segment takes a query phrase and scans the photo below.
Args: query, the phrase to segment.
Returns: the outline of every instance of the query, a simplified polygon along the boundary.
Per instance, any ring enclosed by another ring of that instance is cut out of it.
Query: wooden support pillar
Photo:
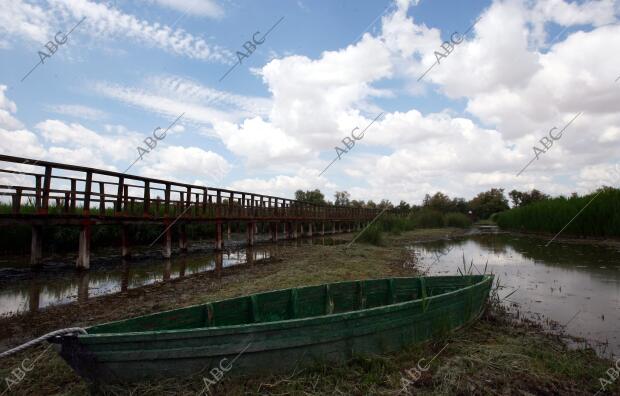
[[[89,269],[90,265],[90,255],[91,233],[91,224],[86,220],[82,225],[80,230],[79,239],[79,244],[78,257],[76,263],[76,267],[79,269]]]
[[[89,274],[88,272],[84,272],[79,275],[78,280],[78,289],[77,294],[79,303],[84,303],[88,300],[89,296]]]
[[[35,267],[41,265],[42,253],[42,235],[43,237],[42,227],[33,225],[31,228],[31,257],[30,262],[31,266]]]
[[[254,251],[253,247],[249,246],[245,248],[247,249],[246,250],[245,254],[246,258],[246,263],[251,266],[252,265],[254,264]]]
[[[125,292],[128,290],[129,280],[129,264],[127,260],[123,259],[122,262],[122,266],[121,287],[121,292]]]
[[[166,228],[163,238],[163,248],[162,253],[164,258],[170,258],[172,254],[172,230],[167,221],[166,222],[165,220],[164,225]]]
[[[28,297],[29,311],[31,312],[35,312],[39,310],[40,304],[41,284],[37,282],[32,282],[29,287],[29,293]]]
[[[312,237],[313,235],[313,224],[311,221],[308,225],[308,234],[307,232],[308,237]]]
[[[126,226],[125,224],[121,226],[121,257],[126,258],[130,256],[131,255],[129,245],[130,245],[129,240],[129,234],[127,224]]]
[[[298,224],[295,222],[293,222],[292,225],[292,237],[293,239],[297,239],[298,237]]]
[[[215,274],[218,279],[221,278],[222,273],[223,269],[223,252],[219,251],[215,253],[215,271],[214,269]]]
[[[184,252],[187,251],[188,247],[187,236],[186,229],[186,225],[184,224],[180,224],[179,227],[179,245],[180,251]]]
[[[169,281],[171,278],[171,261],[170,259],[166,259],[164,265],[163,277],[163,281]]]
[[[222,222],[223,221],[220,220],[216,221],[216,225],[215,246],[215,250],[222,250],[223,248],[222,233]]]
[[[181,259],[179,271],[179,277],[181,278],[185,276],[186,268],[187,264],[186,259]]]
[[[278,231],[279,223],[275,222],[274,223],[270,223],[271,231],[271,241],[273,242],[277,242],[278,240]]]
[[[321,224],[321,230],[320,235],[323,236],[325,235],[325,224],[323,221]]]
[[[290,225],[288,222],[284,222],[283,225],[284,231],[284,239],[290,239]]]
[[[227,240],[230,240],[231,238],[231,222],[227,222]]]
[[[254,222],[248,222],[246,227],[247,231],[247,242],[248,246],[253,246],[254,244],[255,230],[256,223]]]
[[[332,227],[332,234],[336,234],[336,222],[333,222]]]

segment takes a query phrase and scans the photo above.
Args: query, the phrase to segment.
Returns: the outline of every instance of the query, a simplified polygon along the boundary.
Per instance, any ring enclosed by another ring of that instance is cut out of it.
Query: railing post
[[[247,212],[246,209],[246,197],[245,193],[242,193],[241,202],[241,216],[245,217],[249,217]]]
[[[52,169],[48,164],[45,168],[45,174],[43,182],[42,201],[39,205],[39,209],[38,213],[43,214],[47,214],[48,210],[51,181],[51,177]],[[37,186],[37,190],[41,187]]]
[[[99,210],[101,216],[105,215],[105,183],[103,182],[99,182],[99,195],[100,193],[99,200]]]
[[[115,206],[115,214],[118,215],[122,212],[122,203],[124,188],[124,177],[120,176],[118,180],[118,184],[116,201]]]
[[[186,189],[186,204],[184,208],[183,208],[185,212],[185,209],[187,209],[190,215],[191,216],[192,209],[188,209],[186,208],[189,208],[191,204],[191,195],[192,195],[190,186],[187,186]]]
[[[221,203],[222,205],[221,198],[222,200],[221,194],[221,190],[217,190],[216,201],[216,217],[220,218],[222,214],[221,211]]]
[[[86,179],[85,184],[84,198],[83,211],[83,215],[88,216],[90,213],[90,202],[91,198],[92,180],[92,173],[91,171],[87,171]]]
[[[124,200],[123,207],[123,212],[124,216],[127,216],[128,215],[129,205],[129,187],[126,185],[124,185],[123,188],[123,202]]]
[[[144,180],[144,187],[143,208],[143,214],[144,218],[149,216],[150,204],[150,181],[146,180],[145,182]]]
[[[206,217],[207,211],[208,194],[208,190],[209,189],[205,188],[203,190],[203,196],[202,211],[202,215]]]
[[[15,188],[15,193],[12,197],[13,201],[12,204],[12,208],[13,214],[17,214],[20,212],[22,193],[22,188],[18,187]]]
[[[229,192],[228,202],[227,217],[229,217],[231,216],[233,212],[233,208],[234,194],[233,192]]]
[[[165,195],[164,200],[165,198],[164,209],[164,217],[169,217],[170,209],[170,200],[171,188],[170,183],[166,183],[165,188]]]

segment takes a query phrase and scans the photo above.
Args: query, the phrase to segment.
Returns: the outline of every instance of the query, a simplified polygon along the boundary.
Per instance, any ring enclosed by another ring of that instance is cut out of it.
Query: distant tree
[[[406,212],[410,211],[411,207],[408,203],[402,200],[401,200],[398,206],[396,206],[396,209],[402,212]]]
[[[447,195],[440,192],[436,192],[433,196],[426,194],[423,202],[423,206],[428,209],[433,209],[445,213],[451,211],[453,205],[451,199]]]
[[[504,189],[491,188],[491,190],[479,193],[476,197],[469,201],[469,207],[478,218],[487,219],[491,214],[503,211],[509,209],[508,201],[504,195]]]
[[[468,213],[469,209],[469,207],[467,201],[463,198],[453,198],[451,202],[451,211],[456,212],[464,213],[464,214]]]
[[[338,206],[348,206],[350,203],[350,195],[348,192],[344,191],[338,192],[340,191],[336,191],[334,196],[335,198],[335,205]]]
[[[376,205],[372,200],[370,200],[366,203],[366,207],[369,208],[373,208],[373,209],[377,207],[377,203]]]
[[[321,205],[326,204],[324,196],[319,189],[304,191],[298,189],[295,193],[295,199],[299,201],[309,202],[315,204],[319,204]]]
[[[356,207],[365,207],[365,202],[363,200],[357,201],[359,200],[352,200],[350,204],[351,206]]]
[[[384,199],[377,205],[377,208],[381,209],[385,209],[385,208],[389,209],[393,209],[394,207],[392,203],[388,200]]]
[[[531,192],[522,192],[515,190],[510,191],[508,195],[510,196],[512,202],[515,207],[519,207],[527,205],[531,203],[551,198],[550,196],[541,192],[534,188]]]
[[[302,190],[297,190],[295,193],[295,200],[300,201],[305,201],[306,199],[306,193]]]

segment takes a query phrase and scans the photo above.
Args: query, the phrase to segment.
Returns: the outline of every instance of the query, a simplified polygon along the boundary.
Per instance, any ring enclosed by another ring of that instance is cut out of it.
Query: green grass
[[[620,237],[620,189],[606,188],[598,192],[582,196],[575,196],[570,198],[562,197],[539,201],[523,207],[515,208],[497,215],[497,224],[502,228],[514,230],[551,233],[557,233],[570,222],[571,222],[562,233],[568,235],[599,237]]]
[[[440,212],[435,210],[427,209],[422,209],[422,210],[415,212],[411,216],[414,225],[419,228],[439,228],[445,226],[445,222],[444,215]]]
[[[575,395],[594,394],[599,388],[599,381],[614,362],[596,357],[592,350],[571,350],[557,337],[546,335],[535,327],[514,324],[495,305],[481,319],[471,326],[430,342],[410,347],[399,352],[380,356],[358,356],[349,361],[336,364],[320,364],[307,368],[265,376],[239,378],[230,373],[211,392],[216,395],[397,395],[402,388],[402,379],[424,357],[423,366],[437,355],[426,372],[401,395]],[[350,280],[397,276],[412,276],[416,272],[403,264],[408,257],[406,247],[417,241],[444,237],[447,229],[417,230],[398,235],[386,234],[383,247],[357,243],[347,251],[340,245],[306,245],[281,247],[277,259],[267,264],[250,266],[215,279],[208,274],[198,274],[166,283],[159,283],[138,289],[133,296],[118,294],[92,298],[82,303],[48,308],[13,318],[0,318],[0,340],[6,345],[2,350],[55,329],[76,326],[86,326],[159,311],[281,288]],[[90,393],[88,387],[53,350],[49,350],[22,382],[10,391],[9,395],[82,395]],[[192,378],[180,379],[165,378],[120,386],[108,386],[101,391],[107,395],[157,395],[196,394],[204,389],[203,373],[192,373]],[[27,358],[32,359],[46,347],[40,346],[0,360],[0,378],[4,379]],[[600,395],[618,394],[620,380]],[[3,380],[0,392],[7,390]]]
[[[444,215],[439,211],[424,209],[408,216],[385,215],[376,220],[372,225],[361,231],[356,241],[377,246],[383,246],[386,232],[392,235],[400,235],[405,232],[423,228],[441,228],[445,227],[462,228],[468,228],[472,223],[468,216],[461,213],[448,213]]]
[[[460,213],[448,213],[444,216],[445,224],[446,226],[451,227],[463,228],[467,228],[471,226],[472,222],[468,216],[464,214]]]

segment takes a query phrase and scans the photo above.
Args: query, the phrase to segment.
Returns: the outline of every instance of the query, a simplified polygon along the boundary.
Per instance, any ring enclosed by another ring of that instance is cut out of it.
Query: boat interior
[[[204,328],[271,322],[336,314],[378,307],[426,298],[454,291],[481,282],[485,277],[481,275],[468,275],[466,276],[448,276],[380,279],[342,282],[272,291],[203,304],[99,325],[87,329],[89,334],[100,334]]]

